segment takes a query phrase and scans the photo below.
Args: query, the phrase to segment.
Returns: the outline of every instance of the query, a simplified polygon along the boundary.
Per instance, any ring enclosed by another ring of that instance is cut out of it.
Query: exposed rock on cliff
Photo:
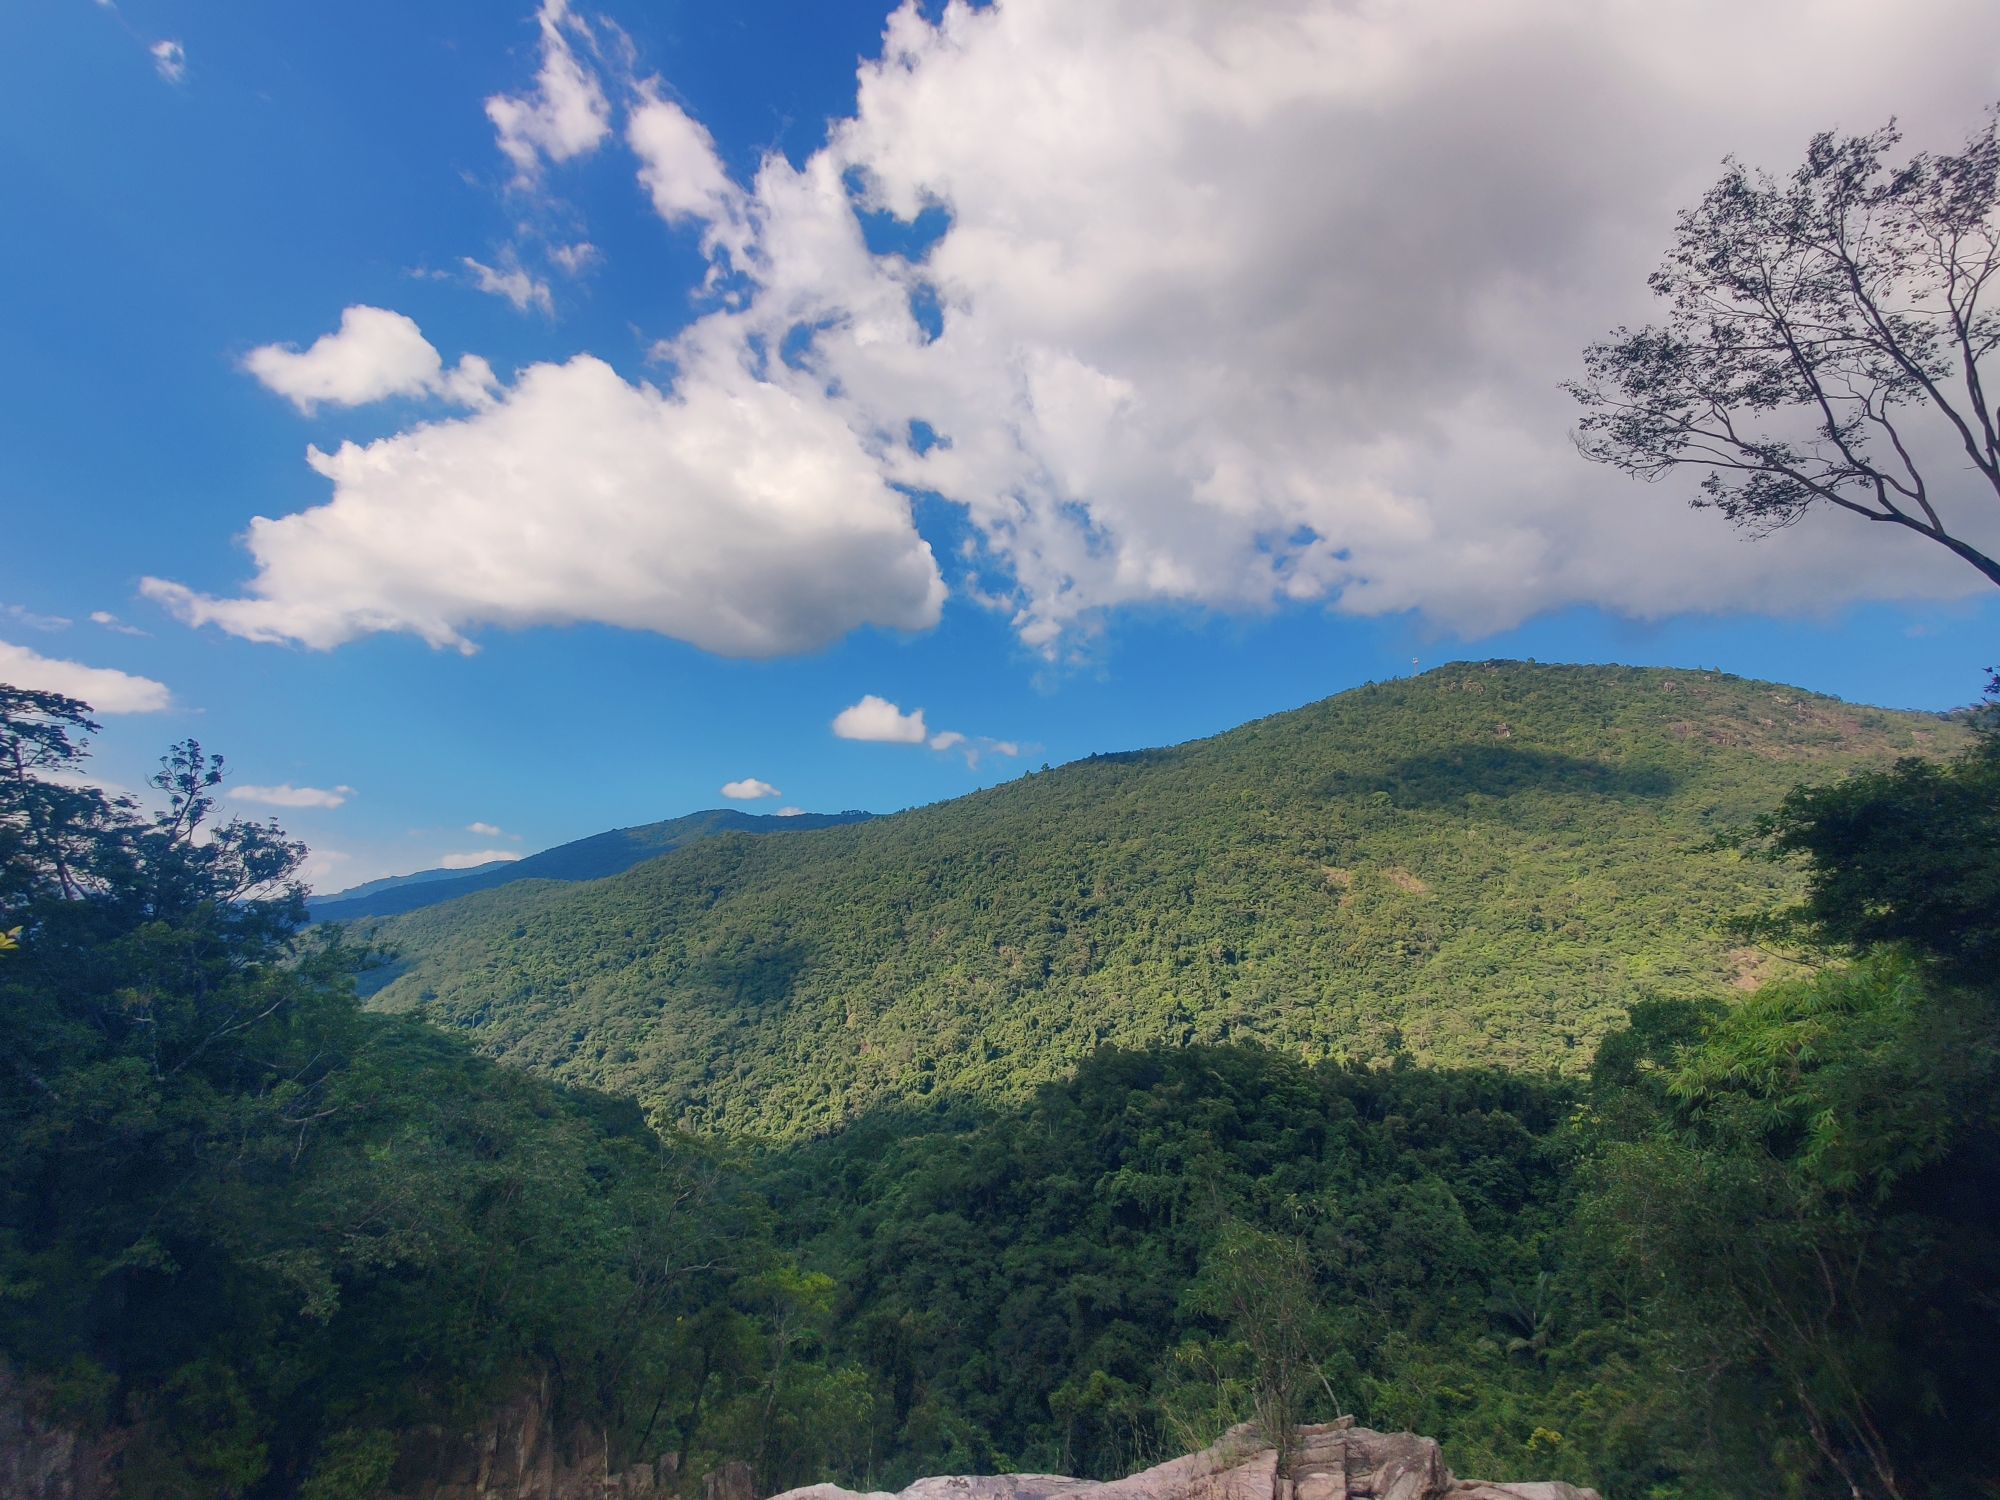
[[[879,1493],[864,1496],[826,1483],[789,1491],[776,1500],[1072,1500],[1287,1500],[1602,1500],[1595,1491],[1559,1482],[1500,1483],[1457,1479],[1445,1465],[1436,1441],[1412,1434],[1383,1434],[1342,1422],[1298,1429],[1286,1479],[1277,1477],[1277,1453],[1247,1426],[1234,1429],[1212,1447],[1117,1481],[1097,1482],[1052,1475],[960,1476],[920,1479],[896,1496]]]
[[[33,1382],[25,1379],[4,1361],[0,1361],[0,1495],[10,1500],[109,1500],[117,1493],[113,1476],[117,1444],[110,1438],[85,1436],[47,1413]]]
[[[383,1500],[645,1500],[672,1494],[673,1458],[612,1472],[602,1433],[586,1425],[562,1427],[554,1419],[546,1382],[543,1388],[508,1401],[488,1422],[466,1432],[431,1426],[403,1433],[395,1469]]]

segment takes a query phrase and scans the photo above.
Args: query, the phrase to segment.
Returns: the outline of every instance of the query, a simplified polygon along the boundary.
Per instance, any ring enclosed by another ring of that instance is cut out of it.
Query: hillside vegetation
[[[1575,1077],[1320,1058],[1248,1043],[1106,1048],[1019,1097],[891,1099],[820,1139],[753,1143],[651,1130],[635,1105],[476,1058],[466,1038],[358,1006],[338,928],[303,934],[302,849],[273,825],[210,819],[222,767],[191,741],[168,752],[150,816],[79,781],[88,710],[68,698],[0,686],[0,1215],[0,1490],[84,1450],[101,1457],[122,1500],[370,1500],[454,1431],[478,1454],[497,1404],[524,1400],[602,1474],[641,1465],[686,1497],[739,1461],[758,1494],[825,1477],[873,1490],[920,1473],[1051,1468],[1104,1478],[1277,1412],[1434,1432],[1459,1468],[1533,1469],[1649,1500],[2000,1498],[1995,1442],[2000,1126],[2000,739],[1792,790],[1752,823],[1747,845],[1792,860],[1794,902],[1765,917],[1821,969],[1739,997],[1636,1003]],[[847,830],[737,843],[799,846],[833,868]],[[1838,729],[1839,755],[1889,722]]]
[[[342,922],[407,912],[522,880],[586,881],[604,878],[700,840],[726,833],[753,835],[835,826],[866,820],[867,813],[767,815],[748,814],[732,809],[712,809],[654,823],[606,831],[545,850],[516,861],[494,861],[467,871],[432,870],[372,882],[307,901],[313,921]]]
[[[379,930],[401,957],[377,1004],[422,1013],[512,1063],[639,1098],[673,1124],[796,1138],[896,1102],[1023,1096],[1106,1043],[1129,1047],[1257,1040],[1314,1059],[1384,1059],[1579,1074],[1634,1000],[1750,990],[1785,966],[1731,934],[1731,919],[1768,908],[1791,887],[1782,869],[1708,847],[1716,834],[1774,806],[1794,783],[1962,744],[1965,731],[1936,717],[1857,707],[1777,685],[1686,671],[1487,662],[1368,687],[1176,748],[1098,756],[964,798],[852,827],[753,839],[719,836],[590,886],[518,885],[410,915]]]

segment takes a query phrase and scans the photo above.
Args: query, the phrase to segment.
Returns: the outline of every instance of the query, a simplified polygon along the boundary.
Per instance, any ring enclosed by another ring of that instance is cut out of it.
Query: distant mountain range
[[[875,815],[858,810],[831,814],[752,815],[731,809],[710,809],[659,822],[602,832],[516,860],[494,861],[466,869],[435,869],[380,879],[308,900],[308,910],[316,923],[393,916],[523,880],[588,881],[618,874],[644,861],[724,832],[756,835],[832,827],[864,821]]]
[[[853,825],[769,837],[685,836],[661,859],[668,837],[613,845],[622,874],[578,884],[524,880],[532,861],[475,878],[505,885],[378,924],[395,962],[369,976],[376,1006],[420,1012],[513,1064],[635,1097],[675,1124],[787,1137],[830,1131],[869,1110],[1022,1097],[1106,1043],[1135,1046],[1253,1040],[1308,1056],[1577,1073],[1637,999],[1748,991],[1788,966],[1738,935],[1736,919],[1770,910],[1798,889],[1793,871],[1716,847],[1714,836],[1774,807],[1792,786],[1966,743],[1967,730],[1938,716],[1858,707],[1796,689],[1706,672],[1494,662],[1462,664],[1367,687],[1178,747],[1098,756],[949,801]],[[459,881],[384,894],[430,904]],[[574,882],[604,866],[577,860],[552,871]]]

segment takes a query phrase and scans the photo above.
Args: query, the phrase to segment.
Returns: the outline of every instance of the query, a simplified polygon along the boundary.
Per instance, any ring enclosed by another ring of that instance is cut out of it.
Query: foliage
[[[590,886],[509,888],[412,914],[380,929],[403,960],[376,1002],[460,1031],[507,1062],[637,1098],[669,1124],[789,1137],[832,1130],[876,1108],[1025,1095],[1099,1048],[1254,1040],[1307,1055],[1583,1073],[1599,1038],[1645,995],[1709,996],[1762,974],[1731,924],[1797,888],[1790,872],[1709,848],[1716,833],[1771,808],[1806,769],[1820,776],[1964,743],[1968,731],[1933,717],[1886,713],[1718,674],[1489,663],[1369,687],[1176,749],[1096,757],[954,801],[843,829],[705,841]]]
[[[1586,456],[1649,479],[1683,466],[1704,472],[1698,501],[1759,530],[1788,525],[1812,507],[1833,507],[1937,541],[1999,584],[2000,563],[1973,544],[2000,493],[2000,417],[1989,382],[2000,322],[1988,292],[2000,264],[2000,110],[1956,154],[1919,153],[1899,166],[1884,161],[1901,137],[1893,124],[1862,136],[1816,136],[1800,169],[1782,182],[1731,160],[1720,182],[1678,219],[1675,248],[1648,284],[1669,306],[1665,327],[1621,328],[1585,352],[1585,377],[1568,388],[1585,407],[1579,446]]]
[[[300,946],[299,849],[270,825],[208,821],[222,765],[191,742],[171,751],[155,784],[167,806],[152,818],[54,775],[76,769],[91,725],[83,705],[52,694],[0,689],[0,926],[18,929],[0,983],[0,1355],[34,1372],[77,1421],[126,1427],[122,1484],[130,1497],[371,1494],[393,1462],[397,1434],[420,1422],[481,1420],[497,1400],[548,1381],[554,1421],[591,1423],[620,1455],[677,1447],[695,1470],[716,1459],[705,1408],[767,1378],[755,1348],[697,1393],[689,1374],[739,1320],[760,1328],[755,1280],[779,1272],[759,1208],[712,1150],[655,1137],[633,1106],[501,1070],[417,1022],[360,1011],[347,973],[355,958],[337,942]],[[786,1456],[795,1473],[821,1458],[810,1437],[792,1437]]]
[[[1762,847],[1806,862],[1808,894],[1787,925],[1859,956],[1851,967],[1768,988],[1689,1033],[1686,1016],[1635,1015],[1634,1042],[1605,1050],[1597,1125],[1600,1135],[1578,1221],[1583,1261],[1626,1286],[1624,1302],[1673,1356],[1662,1368],[1696,1371],[1685,1397],[1769,1463],[1771,1493],[1894,1496],[1995,1493],[1989,1413],[2000,1398],[1990,1352],[2000,1341],[2000,1257],[1992,1232],[1992,1205],[2000,1185],[2000,971],[1991,960],[2000,937],[2000,788],[1990,739],[1943,765],[1912,762],[1795,793],[1758,827]]]
[[[379,1491],[414,1425],[479,1422],[503,1399],[546,1388],[553,1420],[599,1431],[613,1465],[672,1453],[687,1480],[741,1458],[766,1490],[828,1478],[876,1489],[933,1472],[1056,1470],[1108,1477],[1174,1455],[1253,1417],[1272,1430],[1336,1414],[1437,1435],[1459,1472],[1541,1473],[1648,1500],[1993,1494],[2000,1084],[1991,744],[1942,721],[1881,714],[1706,675],[1478,667],[1376,689],[1178,751],[1081,763],[954,805],[849,828],[704,842],[586,890],[495,892],[398,924],[444,937],[390,993],[474,961],[478,985],[421,1006],[553,1071],[643,1080],[638,1046],[680,1069],[650,1095],[659,1125],[711,1115],[766,1129],[760,1144],[650,1129],[635,1103],[495,1066],[445,1027],[358,1007],[339,929],[301,931],[295,847],[269,824],[208,825],[221,764],[189,743],[168,756],[153,817],[66,779],[92,726],[80,703],[0,689],[0,929],[19,932],[0,973],[0,1351],[79,1421],[122,1426],[127,1495],[352,1498]],[[1790,892],[1803,895],[1788,930],[1852,961],[1748,990],[1723,946],[1729,919]],[[1752,844],[1802,866],[1734,859],[1716,834],[1776,804]],[[1438,1067],[1488,1025],[1501,1067]],[[1857,773],[1779,802],[1800,763]],[[1896,755],[1963,748],[1946,764]]]
[[[1808,867],[1805,900],[1781,923],[1823,944],[1859,951],[1881,943],[1903,943],[1944,967],[1952,977],[1973,983],[2000,971],[2000,803],[2000,737],[1988,732],[1976,750],[1949,764],[1906,758],[1887,770],[1794,790],[1777,811],[1758,821],[1752,842],[1776,858],[1799,857]]]
[[[1511,1364],[1488,1346],[1488,1302],[1500,1280],[1533,1282],[1558,1223],[1567,1166],[1559,1136],[1571,1102],[1564,1088],[1497,1074],[1311,1065],[1258,1046],[1196,1046],[1128,1052],[1107,1047],[1021,1106],[950,1124],[889,1112],[826,1141],[769,1153],[764,1178],[785,1237],[840,1288],[834,1344],[868,1370],[878,1389],[873,1482],[898,1483],[920,1474],[998,1468],[1113,1475],[1184,1452],[1243,1419],[1422,1418],[1463,1464],[1512,1469],[1536,1426],[1563,1427],[1580,1371]],[[1460,1394],[1406,1407],[1412,1368],[1451,1364]]]

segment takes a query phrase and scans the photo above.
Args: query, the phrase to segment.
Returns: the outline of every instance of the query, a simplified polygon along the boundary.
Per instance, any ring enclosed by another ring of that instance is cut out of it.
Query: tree
[[[1219,1320],[1250,1355],[1251,1404],[1257,1428],[1278,1454],[1273,1483],[1289,1478],[1298,1428],[1318,1385],[1333,1399],[1319,1360],[1330,1336],[1308,1248],[1299,1240],[1233,1220],[1225,1222],[1188,1294],[1189,1306]]]
[[[1966,513],[2000,519],[2000,420],[1989,385],[2000,319],[1987,294],[2000,265],[1995,185],[2000,182],[2000,110],[1955,154],[1919,153],[1898,167],[1886,160],[1901,138],[1894,122],[1864,136],[1815,136],[1802,166],[1784,181],[1728,158],[1723,176],[1697,205],[1679,214],[1674,247],[1648,284],[1669,305],[1664,327],[1620,328],[1585,351],[1585,376],[1564,387],[1586,408],[1577,443],[1584,456],[1651,480],[1682,468],[1705,472],[1696,501],[1753,531],[1770,531],[1826,506],[1927,536],[2000,585],[2000,562],[1965,536]]]

